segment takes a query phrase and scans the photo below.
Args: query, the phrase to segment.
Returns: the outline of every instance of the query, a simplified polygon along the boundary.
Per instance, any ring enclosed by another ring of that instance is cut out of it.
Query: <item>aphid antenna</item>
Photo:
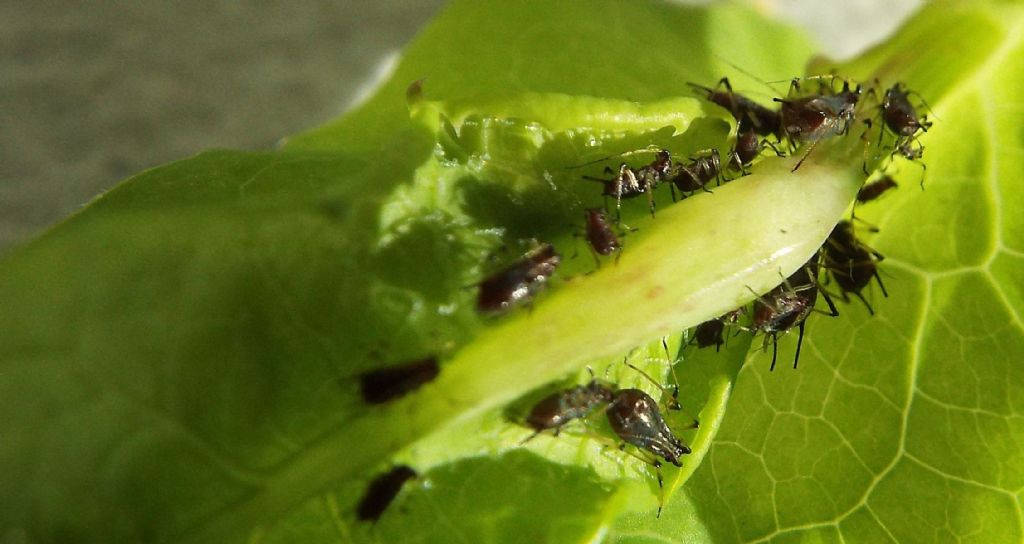
[[[771,83],[756,75],[744,69],[717,53],[712,52],[711,55],[721,62],[729,66],[744,75],[760,83],[772,92],[773,95],[778,95],[779,91],[770,84]],[[731,92],[731,87],[727,87],[728,88]]]
[[[624,358],[624,364],[638,373],[645,378],[653,385],[661,391],[663,395],[666,395],[673,399],[671,403],[666,403],[666,408],[672,410],[681,410],[681,406],[678,401],[678,383],[671,392],[664,386],[654,379],[648,374],[638,367],[629,362],[628,358]]]
[[[645,148],[622,152],[622,153],[611,155],[580,164],[566,167],[564,168],[568,170],[581,168],[583,167],[601,163],[616,158],[622,158],[636,155],[652,153],[657,153],[664,150],[664,148],[652,144]]]
[[[676,373],[675,364],[681,359],[677,353],[676,357],[672,357],[669,351],[667,340],[667,336],[663,336],[661,339],[662,346],[666,354],[666,360],[668,364],[674,380],[676,393],[678,393],[679,381],[678,377]]]

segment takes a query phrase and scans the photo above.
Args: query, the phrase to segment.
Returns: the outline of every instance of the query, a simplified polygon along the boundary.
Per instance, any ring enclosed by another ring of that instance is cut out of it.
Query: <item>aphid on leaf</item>
[[[586,224],[585,235],[589,246],[595,257],[596,262],[600,267],[600,261],[597,255],[607,256],[614,252],[620,252],[622,246],[617,236],[608,221],[604,212],[599,209],[586,209]]]
[[[559,434],[561,427],[573,420],[583,418],[599,407],[607,405],[612,399],[614,393],[611,388],[593,378],[588,384],[577,386],[551,394],[534,405],[525,421],[536,432],[522,441],[525,443],[546,430],[553,430],[556,437]]]
[[[532,298],[546,283],[560,263],[560,257],[550,244],[542,244],[530,251],[524,256],[504,269],[493,274],[480,282],[477,303],[478,310],[483,313],[500,313],[517,304],[529,302]]]
[[[766,147],[770,147],[774,151],[777,156],[783,156],[776,146],[767,140],[759,138],[757,134],[753,130],[737,133],[736,142],[730,155],[729,166],[733,171],[739,171],[746,174],[746,168]]]
[[[376,477],[369,485],[357,508],[357,518],[362,521],[377,521],[399,493],[406,482],[417,477],[417,473],[411,468],[400,464],[387,472]]]
[[[919,131],[926,132],[933,124],[927,120],[927,116],[919,117],[915,107],[910,100],[911,95],[916,95],[927,109],[927,103],[915,92],[904,88],[901,83],[896,83],[886,91],[880,106],[880,112],[887,128],[897,136],[898,141],[914,137]]]
[[[584,176],[584,179],[602,182],[603,186],[603,196],[612,197],[616,199],[616,215],[617,219],[621,217],[621,204],[622,200],[644,195],[648,198],[649,209],[653,218],[655,210],[655,203],[653,193],[654,188],[666,178],[672,166],[671,153],[667,150],[659,150],[653,162],[636,169],[630,167],[625,163],[620,164],[618,174],[611,179],[607,179]],[[609,174],[614,172],[609,166],[604,170]]]
[[[739,308],[716,318],[706,321],[700,324],[695,328],[694,335],[691,341],[695,341],[699,349],[712,346],[715,346],[717,352],[724,341],[724,330],[727,324],[731,325],[736,323],[743,309]]]
[[[778,336],[798,327],[799,334],[793,369],[797,368],[807,317],[815,310],[814,306],[819,292],[819,286],[817,278],[819,267],[817,254],[782,283],[768,293],[757,298],[754,304],[752,323],[750,328],[754,333],[761,332],[765,334],[763,347],[767,350],[767,344],[770,339],[773,347],[773,356],[770,370],[774,370],[777,359],[777,344]],[[838,311],[827,293],[821,292],[830,309],[830,313],[825,315],[838,316]]]
[[[890,190],[898,187],[898,185],[892,177],[886,175],[872,182],[868,183],[861,187],[857,194],[856,199],[857,203],[863,204],[877,199]]]
[[[433,357],[428,357],[423,359],[411,362],[370,371],[360,375],[360,383],[362,396],[365,402],[372,404],[379,404],[394,400],[412,392],[435,379],[440,371],[437,359]]]
[[[860,85],[851,90],[848,82],[844,82],[843,88],[839,93],[829,94],[819,94],[787,99],[774,98],[782,104],[781,110],[783,129],[793,146],[803,143],[810,144],[805,154],[791,170],[796,171],[806,159],[819,141],[831,136],[846,134],[854,117],[854,110],[859,100]],[[798,80],[794,79],[790,90],[799,90]]]
[[[849,302],[848,294],[852,294],[861,300],[872,316],[875,312],[861,292],[870,282],[874,278],[877,282],[884,296],[888,296],[875,264],[885,258],[881,254],[862,243],[857,238],[852,224],[848,221],[842,221],[836,225],[822,249],[825,267],[840,289],[844,302]]]
[[[713,89],[689,81],[688,85],[704,94],[707,100],[729,111],[737,122],[738,126],[738,133],[753,131],[758,135],[763,136],[774,135],[779,138],[781,131],[782,120],[780,112],[768,108],[740,94],[734,92],[728,79],[723,77]],[[719,90],[719,87],[725,87],[725,91]]]
[[[664,502],[663,479],[659,457],[678,467],[682,467],[681,456],[691,453],[691,449],[675,436],[663,418],[657,402],[643,391],[636,389],[623,389],[616,392],[606,412],[611,428],[623,441],[653,455],[653,459],[639,458],[655,468],[660,494],[658,513],[659,517]]]
[[[524,421],[535,431],[521,442],[527,442],[547,430],[553,430],[556,437],[563,426],[574,420],[587,417],[596,410],[603,407],[611,428],[626,444],[631,444],[647,454],[654,454],[653,459],[640,455],[634,456],[655,467],[660,488],[664,492],[659,457],[677,466],[681,466],[681,456],[690,453],[690,449],[675,436],[662,417],[657,401],[639,389],[614,389],[610,385],[594,379],[592,372],[589,384],[577,386],[553,393],[536,403]],[[668,391],[647,374],[627,361],[627,365],[638,372],[667,395]],[[679,409],[675,391],[669,409]],[[693,428],[698,427],[695,419]],[[625,443],[619,448],[625,450]]]
[[[700,152],[695,156],[691,158],[688,164],[677,163],[672,169],[670,174],[673,187],[685,195],[700,190],[709,191],[705,186],[713,180],[717,180],[720,184],[722,179],[720,154],[716,148],[706,151]]]

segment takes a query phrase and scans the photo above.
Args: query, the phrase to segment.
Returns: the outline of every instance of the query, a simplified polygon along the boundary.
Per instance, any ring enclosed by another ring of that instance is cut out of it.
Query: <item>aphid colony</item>
[[[778,154],[804,152],[793,171],[799,167],[822,139],[848,134],[855,120],[855,110],[861,99],[861,88],[844,80],[840,91],[820,77],[818,94],[801,94],[800,80],[793,80],[788,98],[774,98],[780,109],[771,109],[735,92],[725,77],[713,88],[690,83],[705,99],[727,110],[737,122],[736,142],[724,160],[717,149],[699,151],[679,161],[667,149],[643,150],[622,155],[653,153],[652,161],[635,167],[622,162],[617,169],[605,167],[608,178],[583,177],[602,183],[601,196],[615,200],[615,216],[610,219],[606,208],[584,208],[584,236],[596,260],[624,250],[618,234],[623,200],[645,196],[650,214],[655,215],[654,189],[667,182],[674,200],[709,190],[708,185],[728,182],[725,169],[745,175],[751,165],[767,148]],[[860,300],[872,316],[875,311],[862,292],[875,279],[884,296],[888,296],[876,265],[885,258],[859,240],[851,220],[838,222],[822,247],[805,264],[767,293],[755,295],[754,302],[696,326],[689,340],[700,348],[723,346],[730,330],[763,335],[763,349],[773,345],[772,371],[777,363],[777,338],[796,328],[799,333],[793,367],[797,367],[807,319],[813,313],[838,316],[833,296],[849,303],[851,296]],[[690,449],[673,432],[663,416],[658,402],[643,390],[619,387],[591,376],[590,382],[559,390],[536,402],[521,423],[534,431],[523,440],[524,444],[548,430],[556,437],[567,424],[603,413],[623,452],[629,445],[637,450],[630,454],[655,468],[661,489],[661,459],[678,467]],[[477,283],[477,311],[490,317],[503,314],[520,305],[529,305],[555,273],[562,259],[552,245],[535,241],[530,251]],[[897,82],[881,94],[874,87],[866,93],[877,101],[875,118],[862,120],[870,128],[879,118],[883,123],[876,146],[882,148],[887,132],[893,136],[888,157],[900,156],[917,163],[924,153],[918,137],[932,125],[925,116],[919,116],[911,98],[918,95]],[[441,370],[433,356],[360,375],[362,398],[368,404],[388,403],[411,393],[435,379]],[[377,520],[407,481],[417,476],[410,467],[398,466],[373,479],[357,509],[359,520]],[[890,176],[884,174],[860,188],[854,206],[874,201],[898,185]],[[678,410],[679,403],[648,375],[629,364],[673,400],[667,407]],[[830,310],[815,308],[820,293]]]

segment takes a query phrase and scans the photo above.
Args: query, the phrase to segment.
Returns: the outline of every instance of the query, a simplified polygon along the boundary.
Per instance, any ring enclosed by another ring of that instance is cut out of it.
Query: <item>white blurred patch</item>
[[[374,67],[368,78],[358,85],[355,90],[350,101],[345,106],[343,111],[347,112],[361,105],[365,102],[391,77],[398,65],[401,55],[400,50],[394,50],[384,55],[377,63]]]

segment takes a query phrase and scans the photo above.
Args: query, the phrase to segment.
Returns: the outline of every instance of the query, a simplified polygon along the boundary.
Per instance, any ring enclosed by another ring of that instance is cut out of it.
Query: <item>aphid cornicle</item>
[[[417,473],[411,468],[400,464],[387,472],[376,477],[369,485],[357,508],[357,518],[362,521],[377,521],[399,493],[406,482],[417,477]]]
[[[365,402],[372,404],[379,404],[394,400],[412,392],[435,379],[440,371],[437,359],[431,356],[411,362],[370,371],[360,375],[361,394]]]
[[[587,384],[556,392],[546,397],[533,406],[525,421],[535,432],[523,441],[525,443],[544,431],[553,430],[556,437],[560,431],[561,427],[573,420],[585,417],[599,407],[603,406],[611,401],[614,393],[610,387],[596,380],[592,380]]]
[[[534,294],[541,289],[560,263],[560,257],[550,244],[543,244],[532,250],[523,257],[504,269],[493,274],[480,282],[477,303],[478,310],[483,313],[498,313],[504,311],[517,304],[529,302]]]
[[[799,332],[797,347],[794,359],[794,369],[797,368],[807,317],[813,312],[819,291],[818,282],[819,258],[817,254],[803,266],[770,292],[757,298],[754,305],[751,329],[754,333],[761,332],[765,334],[764,344],[765,350],[770,339],[773,347],[773,356],[770,370],[774,370],[777,359],[777,343],[779,335],[798,326]],[[838,311],[827,293],[821,292],[829,307],[831,316],[839,316]]]
[[[825,267],[838,286],[844,302],[849,302],[848,294],[852,294],[861,300],[872,316],[875,312],[861,292],[872,279],[876,280],[883,294],[887,298],[887,293],[878,272],[876,263],[884,259],[884,256],[865,245],[857,239],[852,223],[848,221],[840,221],[833,230],[823,247],[824,263]]]

